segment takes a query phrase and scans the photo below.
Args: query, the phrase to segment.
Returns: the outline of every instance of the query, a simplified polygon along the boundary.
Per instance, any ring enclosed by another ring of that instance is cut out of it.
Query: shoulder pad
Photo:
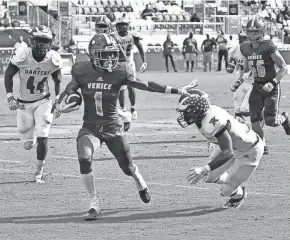
[[[63,65],[63,61],[60,55],[60,54],[53,50],[50,50],[49,53],[48,52],[50,58],[52,62],[56,67],[61,68]]]
[[[229,114],[223,109],[217,106],[212,105],[209,111],[202,121],[202,128],[203,134],[204,134],[209,137],[215,137],[215,136],[222,128],[226,126],[227,122],[227,116],[225,115]]]
[[[25,61],[27,59],[31,52],[31,49],[29,48],[18,48],[20,49],[16,49],[13,53],[10,60],[12,64],[16,65],[17,66],[21,65],[21,63]]]
[[[139,32],[133,31],[131,33],[134,38],[142,39],[141,34]]]

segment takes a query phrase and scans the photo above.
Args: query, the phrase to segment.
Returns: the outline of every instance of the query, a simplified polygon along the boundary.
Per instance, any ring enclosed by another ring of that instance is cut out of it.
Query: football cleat
[[[247,194],[245,190],[245,187],[242,187],[243,193],[242,197],[238,199],[236,199],[230,198],[223,207],[224,208],[239,208],[244,202],[247,197]]]
[[[147,187],[143,190],[139,191],[139,195],[141,199],[144,203],[149,203],[151,199],[151,193],[148,187]]]
[[[264,151],[263,155],[268,155],[269,153],[269,151],[268,146],[264,146]]]
[[[101,213],[101,208],[99,207],[95,208],[90,208],[88,212],[85,217],[85,221],[92,221],[97,220]]]
[[[285,117],[285,120],[282,124],[283,127],[285,131],[286,135],[290,135],[290,125],[289,116],[287,112],[283,112],[281,115]]]

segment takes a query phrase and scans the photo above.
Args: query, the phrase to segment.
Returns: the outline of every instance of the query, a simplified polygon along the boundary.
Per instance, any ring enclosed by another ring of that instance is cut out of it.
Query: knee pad
[[[230,197],[233,193],[235,190],[236,189],[233,189],[230,185],[224,184],[223,184],[221,189],[220,192],[221,196]]]
[[[83,174],[87,174],[91,172],[92,172],[92,158],[88,157],[81,157],[83,158],[79,158],[80,169],[80,173]]]
[[[31,150],[34,146],[34,142],[32,141],[27,141],[23,143],[23,148],[26,150]]]

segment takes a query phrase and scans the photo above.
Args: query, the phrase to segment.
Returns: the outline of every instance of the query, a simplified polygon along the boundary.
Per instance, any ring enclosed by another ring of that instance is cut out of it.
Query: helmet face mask
[[[105,69],[110,72],[118,65],[119,55],[119,50],[117,46],[117,44],[114,38],[113,38],[109,35],[102,33],[100,34],[96,34],[90,42],[89,45],[89,53],[91,60],[91,61],[95,66],[100,68]]]
[[[210,106],[210,104],[209,99],[205,96],[201,95],[193,95],[189,96],[182,96],[179,100],[179,104],[176,110],[180,113],[180,115],[177,119],[177,121],[182,128],[184,128],[190,125],[202,120],[203,117],[207,112]]]
[[[52,40],[53,42],[54,35],[48,27],[41,25],[40,25],[36,27],[31,31],[31,35],[29,39],[29,42],[31,46],[32,50],[33,53],[36,58],[43,59],[46,55],[47,52],[50,51],[52,44]]]

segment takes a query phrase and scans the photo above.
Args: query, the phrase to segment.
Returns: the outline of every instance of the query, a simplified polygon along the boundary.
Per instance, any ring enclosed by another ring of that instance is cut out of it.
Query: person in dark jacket
[[[169,72],[168,63],[168,58],[170,58],[172,66],[175,72],[177,72],[174,62],[172,54],[173,49],[174,45],[169,34],[168,33],[166,41],[163,44],[163,54],[165,58],[165,64],[167,72]]]

